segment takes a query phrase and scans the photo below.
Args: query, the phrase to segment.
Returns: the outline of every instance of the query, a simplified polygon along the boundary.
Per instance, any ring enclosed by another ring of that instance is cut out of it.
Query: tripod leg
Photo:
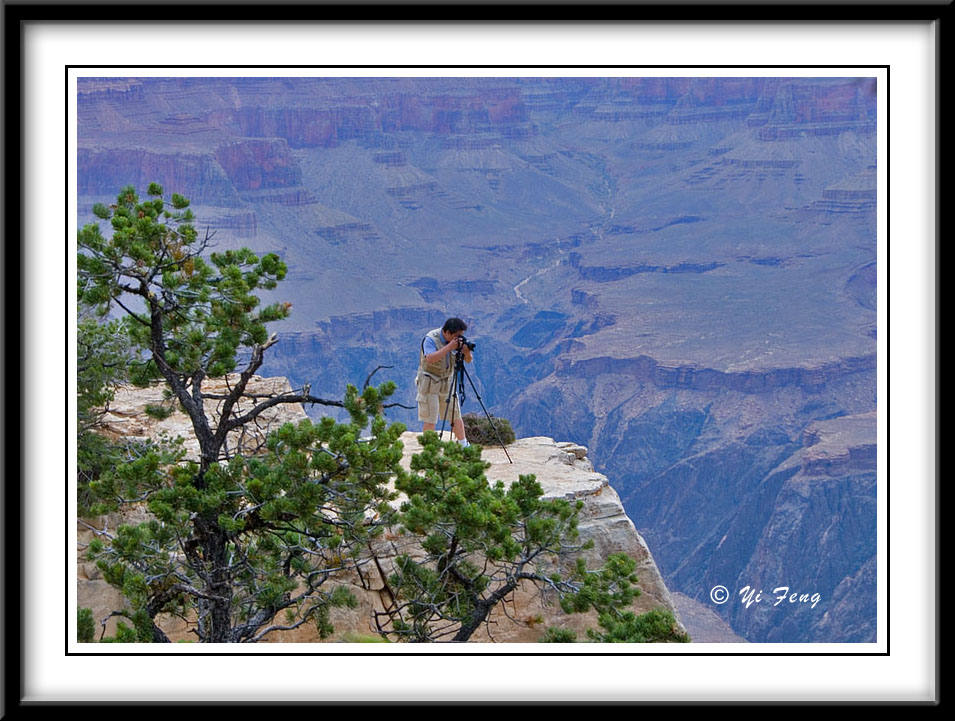
[[[462,370],[463,374],[467,379],[485,414],[488,419],[501,447],[510,463],[514,463],[513,462],[509,455],[493,420],[487,410],[469,374],[462,364]]]
[[[455,376],[451,391],[451,395],[448,398],[448,405],[450,406],[451,416],[451,440],[454,440],[454,411],[458,404],[458,398],[454,393],[454,388],[458,385],[457,380],[457,376]]]
[[[455,434],[455,423],[459,423],[461,426],[460,432],[461,436],[456,440],[463,445],[468,445],[463,420],[463,413],[462,406],[465,396],[464,392],[463,373],[463,357],[456,370],[456,378],[457,394],[451,401],[456,405],[451,409],[452,417],[452,434]],[[454,418],[455,408],[462,411],[457,420]],[[459,395],[461,403],[457,403]]]
[[[463,389],[463,382],[461,379],[461,368],[463,364],[463,359],[456,366],[448,403],[451,416],[451,429],[450,434],[453,441],[456,438],[455,433],[455,421],[460,421],[462,425],[462,436],[464,435],[463,430],[463,420],[460,416],[456,419],[455,414],[456,410],[461,410],[458,401],[458,395]]]
[[[452,381],[446,401],[445,406],[442,408],[439,403],[438,411],[442,418],[442,423],[439,438],[443,439],[443,435],[446,423],[447,423],[447,412],[450,405],[455,397],[455,392],[457,385],[457,372],[452,377]],[[450,433],[453,437],[453,405],[452,408],[452,425]]]

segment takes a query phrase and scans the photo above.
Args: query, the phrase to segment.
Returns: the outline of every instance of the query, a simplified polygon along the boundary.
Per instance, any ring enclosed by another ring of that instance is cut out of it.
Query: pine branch
[[[291,403],[312,404],[344,408],[345,404],[341,401],[320,398],[313,396],[292,392],[273,397],[255,407],[243,415],[233,418],[226,422],[226,431],[232,430],[251,421],[265,411],[278,405]]]
[[[372,371],[367,377],[363,385],[363,390],[368,388],[371,379],[379,370],[384,369],[390,369],[394,366],[388,366],[380,365]]]

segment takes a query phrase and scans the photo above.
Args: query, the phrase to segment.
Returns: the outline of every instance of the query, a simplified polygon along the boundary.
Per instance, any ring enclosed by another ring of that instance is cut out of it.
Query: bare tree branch
[[[363,385],[363,390],[368,388],[371,379],[379,370],[384,369],[390,369],[394,366],[388,366],[380,365],[374,369],[367,377]]]

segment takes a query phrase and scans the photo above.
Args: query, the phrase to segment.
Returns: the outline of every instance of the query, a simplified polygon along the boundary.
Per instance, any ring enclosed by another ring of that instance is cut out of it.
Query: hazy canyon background
[[[716,613],[740,636],[751,642],[874,642],[876,638],[876,82],[867,78],[218,78],[82,79],[78,81],[78,222],[91,222],[94,202],[111,202],[122,185],[156,182],[191,199],[201,228],[213,228],[219,249],[242,246],[283,256],[290,273],[270,298],[293,302],[292,318],[274,327],[282,340],[269,351],[262,374],[282,376],[320,396],[340,397],[347,381],[358,385],[379,365],[394,366],[375,377],[398,382],[398,400],[412,407],[420,337],[452,315],[466,319],[476,350],[471,374],[489,411],[510,419],[519,436],[546,436],[587,445],[596,468],[609,477],[685,613]],[[820,604],[742,604],[736,593],[745,586],[821,594]],[[731,590],[729,603],[712,604],[709,590],[719,584]],[[396,409],[389,416],[418,430],[415,412]],[[469,387],[465,412],[481,412]]]

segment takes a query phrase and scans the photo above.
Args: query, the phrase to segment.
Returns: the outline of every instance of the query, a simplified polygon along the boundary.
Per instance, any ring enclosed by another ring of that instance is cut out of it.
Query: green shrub
[[[677,629],[676,620],[671,612],[663,608],[657,608],[639,615],[629,611],[615,616],[608,614],[600,614],[598,622],[602,631],[588,630],[588,636],[591,641],[610,643],[690,643],[692,638]]]
[[[146,415],[157,420],[164,420],[172,415],[176,409],[171,406],[167,406],[156,404],[147,404],[144,410],[145,410]]]
[[[95,625],[91,608],[77,608],[77,643],[90,643],[94,642]]]
[[[466,437],[470,443],[486,446],[505,445],[513,443],[516,439],[515,434],[508,419],[492,417],[493,427],[486,416],[471,413],[463,415]]]
[[[136,643],[139,641],[136,630],[128,626],[121,621],[117,623],[116,634],[114,637],[104,637],[101,642],[106,643]]]
[[[344,643],[389,643],[388,640],[376,635],[364,634],[354,631],[349,631],[344,633],[341,642]]]
[[[561,629],[549,627],[544,634],[539,640],[540,643],[572,643],[576,642],[576,633],[570,629]]]
[[[662,608],[658,608],[638,615],[631,611],[612,613],[600,613],[598,622],[601,630],[587,629],[587,635],[589,642],[616,643],[690,643],[691,638],[677,628],[676,620],[671,611]],[[576,633],[572,630],[549,627],[539,641],[541,643],[576,643]]]

